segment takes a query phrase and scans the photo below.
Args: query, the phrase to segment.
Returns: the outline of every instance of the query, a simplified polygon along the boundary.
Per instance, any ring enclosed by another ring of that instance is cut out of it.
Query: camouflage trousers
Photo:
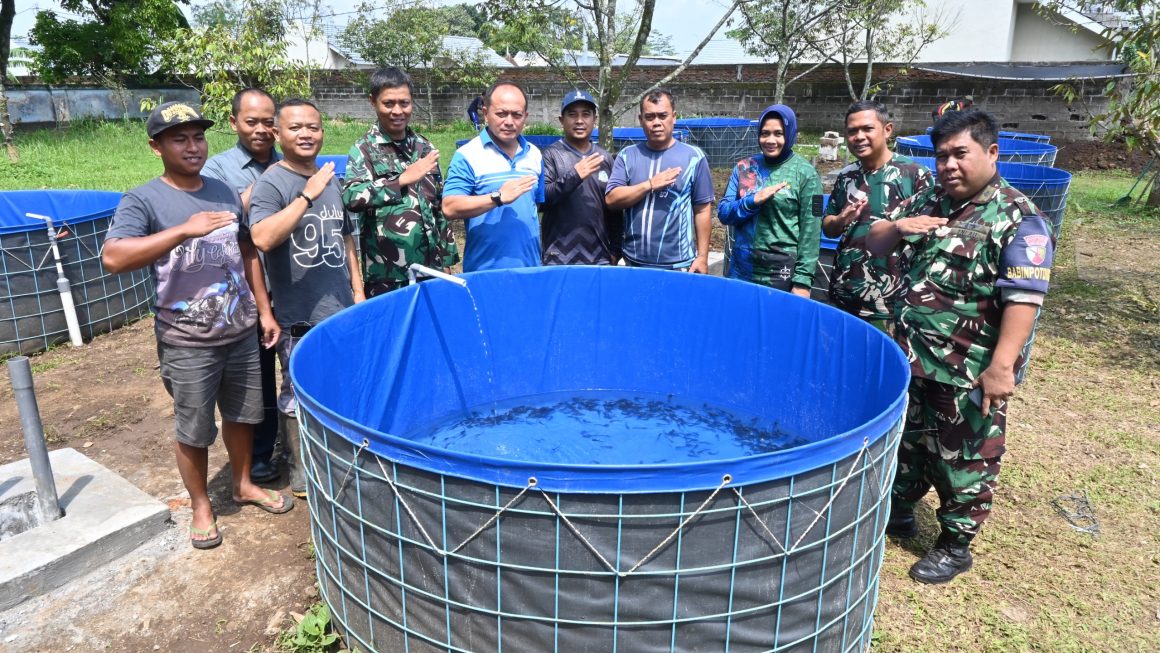
[[[1002,455],[1005,451],[1006,402],[997,409],[992,405],[990,417],[984,417],[970,390],[914,377],[909,388],[909,403],[898,455],[898,465],[892,492],[893,506],[910,510],[933,486],[941,502],[936,512],[944,537],[958,544],[968,544],[977,533],[990,512]]]

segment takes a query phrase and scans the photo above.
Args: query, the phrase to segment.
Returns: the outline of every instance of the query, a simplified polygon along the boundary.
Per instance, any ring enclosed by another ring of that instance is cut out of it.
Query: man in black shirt
[[[542,228],[542,261],[544,265],[615,265],[620,256],[620,245],[623,234],[622,212],[608,210],[604,199],[605,191],[612,165],[612,156],[590,140],[596,117],[597,107],[591,95],[580,89],[567,94],[562,102],[560,121],[564,131],[564,138],[543,149],[544,193]]]

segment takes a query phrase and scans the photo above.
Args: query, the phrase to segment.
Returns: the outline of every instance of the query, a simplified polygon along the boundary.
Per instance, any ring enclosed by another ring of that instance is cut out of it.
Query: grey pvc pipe
[[[26,356],[19,356],[8,360],[8,369],[18,408],[26,449],[28,453],[36,488],[38,507],[42,524],[61,518],[61,511],[44,435],[43,427],[36,399],[30,362]]]

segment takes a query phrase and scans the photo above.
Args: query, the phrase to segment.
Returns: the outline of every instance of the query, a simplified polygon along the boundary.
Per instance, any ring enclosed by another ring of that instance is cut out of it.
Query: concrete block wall
[[[1011,81],[951,76],[911,69],[878,97],[889,107],[899,135],[922,133],[931,123],[930,112],[941,102],[959,95],[973,95],[976,105],[997,115],[1004,130],[1051,134],[1053,139],[1076,140],[1090,138],[1086,120],[1089,111],[1100,112],[1106,105],[1102,82],[1087,84],[1091,92],[1083,96],[1085,104],[1070,105],[1050,89],[1059,82],[1017,80]],[[667,87],[676,95],[678,113],[684,116],[729,116],[754,118],[771,103],[776,70],[774,65],[715,65],[691,67]],[[803,131],[841,130],[850,99],[840,67],[825,65],[788,87],[784,101],[796,111]],[[522,84],[529,95],[529,123],[555,123],[559,112],[559,100],[574,87],[546,68],[506,70],[502,77]],[[329,115],[368,120],[374,117],[358,75],[338,73],[318,78],[314,88],[316,100]],[[447,87],[433,92],[434,118],[439,123],[465,118],[465,109],[478,89]],[[666,73],[666,69],[638,68],[631,77],[625,96],[628,101]],[[636,109],[632,109],[618,117],[618,126],[636,126]],[[877,67],[876,78],[883,79],[896,73],[888,66]],[[419,107],[417,113],[421,120],[425,110]],[[595,79],[595,70],[585,72]]]

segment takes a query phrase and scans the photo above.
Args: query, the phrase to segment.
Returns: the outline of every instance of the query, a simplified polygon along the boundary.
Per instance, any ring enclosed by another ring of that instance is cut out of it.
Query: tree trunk
[[[430,78],[433,70],[428,66],[424,84],[426,93],[426,103],[425,112],[427,116],[427,129],[431,129],[434,127],[433,106],[433,92],[432,88],[433,84]]]
[[[1160,172],[1152,176],[1151,187],[1145,204],[1149,207],[1160,207]]]
[[[8,64],[10,53],[10,41],[11,29],[15,13],[15,0],[0,0],[0,132],[9,158],[12,163],[19,163],[19,154],[14,141],[13,128],[8,110],[7,87]]]

